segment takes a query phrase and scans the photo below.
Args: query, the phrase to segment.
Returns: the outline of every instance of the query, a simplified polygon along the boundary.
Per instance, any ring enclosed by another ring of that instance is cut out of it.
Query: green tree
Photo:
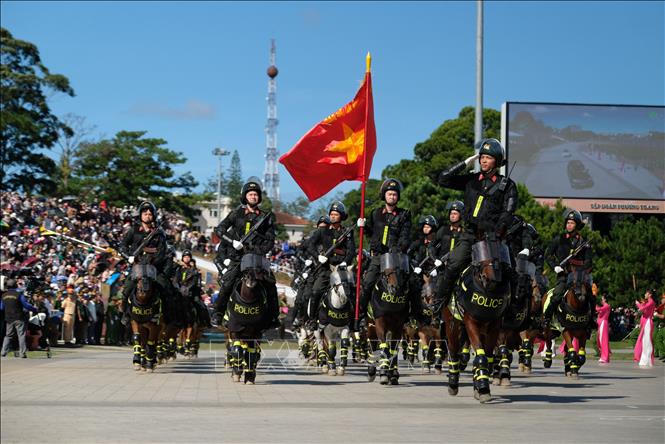
[[[53,178],[57,187],[55,193],[58,197],[70,194],[78,194],[78,184],[76,180],[72,180],[73,166],[80,145],[95,131],[96,127],[85,122],[85,117],[70,113],[63,116],[62,120],[69,130],[60,130],[57,145],[61,148],[60,158],[57,164],[56,174]]]
[[[290,214],[303,218],[308,218],[310,210],[310,202],[306,197],[302,196],[282,206],[282,210]]]
[[[2,141],[2,169],[0,173],[0,184],[9,189],[20,189],[29,194],[36,191],[46,193],[54,191],[55,184],[52,178],[56,170],[56,163],[42,151],[53,147],[59,137],[59,133],[72,131],[52,113],[47,103],[46,94],[61,93],[74,97],[74,92],[65,76],[51,73],[42,62],[37,47],[32,43],[16,39],[4,28],[0,28],[0,130]]]
[[[181,153],[173,151],[165,147],[166,141],[162,139],[144,138],[146,131],[120,131],[113,139],[81,144],[75,164],[75,175],[79,183],[81,196],[88,201],[106,200],[109,204],[117,206],[136,204],[139,199],[146,198],[154,200],[156,204],[168,210],[177,211],[190,218],[195,214],[191,207],[199,197],[190,191],[199,184],[189,172],[176,177],[172,167],[187,161]]]
[[[231,160],[228,172],[228,179],[226,187],[228,194],[232,201],[232,207],[240,206],[240,195],[242,187],[244,183],[242,176],[240,157],[237,150],[234,150]]]

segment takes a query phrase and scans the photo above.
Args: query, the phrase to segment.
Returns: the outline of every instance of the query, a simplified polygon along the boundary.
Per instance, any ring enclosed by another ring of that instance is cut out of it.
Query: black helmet
[[[323,215],[319,217],[319,218],[316,225],[320,225],[321,223],[325,223],[326,225],[330,225],[331,222],[328,216],[327,215]]]
[[[565,213],[564,214],[564,227],[565,225],[566,221],[571,220],[575,221],[576,225],[576,229],[581,230],[584,226],[585,225],[582,219],[581,213],[579,211],[571,209],[567,209]]]
[[[527,229],[530,233],[533,240],[534,240],[538,239],[539,235],[539,234],[535,227],[531,224],[527,223],[526,228],[527,226]]]
[[[251,176],[248,180],[243,186],[241,190],[241,203],[247,205],[246,195],[248,192],[253,191],[257,192],[259,197],[258,203],[261,203],[262,199],[262,195],[261,182],[259,178],[255,176]]]
[[[138,207],[138,213],[139,217],[146,209],[152,212],[153,218],[157,218],[157,209],[155,205],[150,201],[146,200],[141,202]]]
[[[424,225],[429,225],[435,231],[438,227],[438,222],[436,218],[432,215],[428,215],[420,218],[418,223],[421,230]]]
[[[181,257],[184,259],[185,256],[189,256],[191,260],[193,258],[192,254],[190,250],[184,250]]]
[[[382,184],[380,190],[380,198],[385,201],[385,192],[392,190],[397,192],[399,198],[401,194],[403,187],[400,181],[396,179],[392,178],[387,178]]]
[[[461,215],[463,212],[465,207],[463,202],[458,200],[454,200],[456,201],[449,202],[446,206],[446,210],[449,211],[458,211]]]
[[[495,158],[496,160],[496,168],[502,167],[505,163],[505,150],[501,143],[496,139],[492,138],[488,138],[483,140],[476,145],[479,155],[485,154]]]
[[[343,203],[339,201],[336,201],[331,204],[328,213],[329,216],[331,212],[335,211],[339,213],[342,221],[346,220],[348,216],[345,207]]]

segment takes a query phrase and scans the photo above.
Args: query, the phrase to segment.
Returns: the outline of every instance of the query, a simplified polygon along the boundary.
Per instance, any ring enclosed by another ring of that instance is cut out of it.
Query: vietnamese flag
[[[364,81],[353,100],[317,124],[302,137],[290,151],[281,156],[279,160],[285,167],[307,196],[310,201],[315,200],[328,192],[341,182],[347,180],[357,180],[365,182],[371,169],[371,165],[376,149],[376,134],[374,120],[370,65],[370,57],[368,53],[367,58],[367,68]]]

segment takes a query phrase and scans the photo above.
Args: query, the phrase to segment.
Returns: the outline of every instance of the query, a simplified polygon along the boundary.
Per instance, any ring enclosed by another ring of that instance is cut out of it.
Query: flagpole
[[[371,56],[368,51],[366,58],[366,73],[365,82],[370,82],[366,87],[365,106],[365,135],[363,143],[363,158],[362,171],[363,171],[361,187],[360,219],[364,219],[365,201],[365,195],[367,176],[365,172],[367,152],[366,146],[367,138],[367,127],[368,117],[367,115],[369,106],[368,99],[371,84]],[[361,275],[362,269],[363,247],[364,226],[359,226],[359,243],[357,263],[356,298],[354,324],[357,328],[359,321],[360,294],[361,288]]]

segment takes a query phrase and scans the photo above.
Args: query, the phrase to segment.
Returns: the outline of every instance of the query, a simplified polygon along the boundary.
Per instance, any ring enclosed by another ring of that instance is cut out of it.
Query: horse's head
[[[435,290],[433,282],[432,283],[433,278],[429,274],[425,274],[423,277],[423,285],[422,289],[421,296],[425,304],[429,306],[433,305],[435,294]]]
[[[143,305],[147,304],[151,301],[155,288],[157,276],[156,268],[150,264],[135,264],[132,268],[132,279],[136,280],[137,283],[136,288],[136,299],[139,304]]]
[[[330,302],[333,308],[340,309],[344,307],[347,303],[352,294],[353,280],[353,273],[346,267],[342,268],[335,266],[331,266],[330,285]]]
[[[577,268],[568,274],[567,283],[566,299],[571,306],[575,308],[579,308],[587,303],[587,298],[591,293],[591,276],[587,271],[581,268]]]
[[[380,268],[381,274],[380,279],[386,291],[390,294],[397,294],[401,289],[406,278],[406,270],[408,270],[408,257],[405,255],[397,253],[384,253],[380,259]]]
[[[241,272],[239,296],[243,302],[252,303],[256,301],[261,290],[260,282],[265,280],[269,272],[269,265],[267,259],[263,256],[255,254],[245,254],[241,260]]]
[[[474,269],[474,278],[486,292],[491,293],[503,288],[509,278],[509,272],[510,260],[507,246],[503,243],[497,240],[482,240],[475,243],[472,247],[472,262]]]

